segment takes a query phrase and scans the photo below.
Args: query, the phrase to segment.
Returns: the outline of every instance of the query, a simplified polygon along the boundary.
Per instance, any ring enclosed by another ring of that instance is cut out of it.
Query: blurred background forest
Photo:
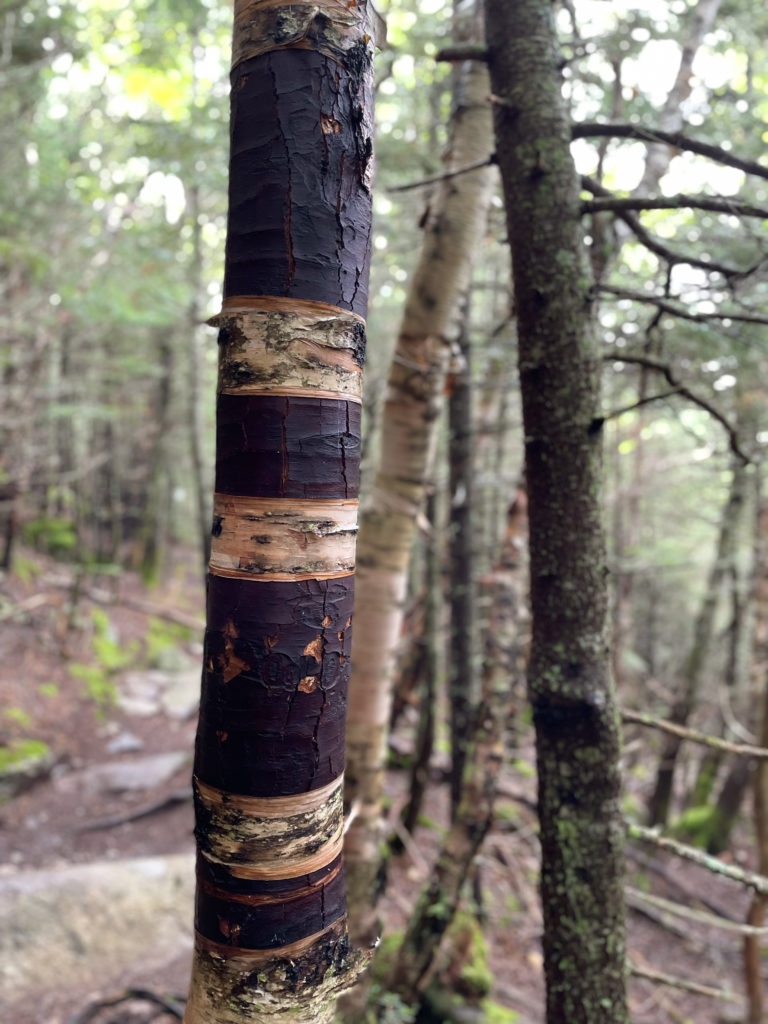
[[[0,720],[1,846],[9,872],[127,854],[172,853],[188,842],[190,808],[183,796],[191,737],[211,510],[216,344],[206,320],[220,309],[226,211],[230,5],[219,0],[2,0],[0,20]],[[572,150],[583,181],[584,226],[604,357],[605,521],[609,541],[613,667],[625,725],[625,812],[630,820],[668,827],[677,839],[746,868],[768,871],[768,827],[762,807],[768,795],[752,746],[768,747],[768,502],[760,470],[768,433],[768,264],[764,229],[768,214],[768,11],[750,0],[577,0],[557,7],[566,93],[573,121],[680,131],[758,169],[763,175],[682,149],[580,131]],[[451,777],[448,703],[450,601],[468,594],[498,566],[511,506],[522,507],[522,443],[504,210],[496,179],[483,232],[476,242],[471,284],[457,314],[455,348],[428,495],[410,571],[409,607],[399,653],[387,805],[404,852],[387,894],[395,927],[408,919],[411,895],[426,876],[447,813],[444,782]],[[454,37],[448,0],[381,0],[389,41],[378,57],[375,223],[365,407],[364,486],[370,489],[386,424],[381,408],[396,334],[448,142],[456,65],[434,58]],[[494,827],[473,886],[491,945],[489,972],[471,978],[465,949],[443,968],[469,1001],[494,995],[487,1021],[535,1020],[540,999],[532,736],[524,697],[525,601],[509,658],[508,748]],[[630,864],[637,922],[637,974],[661,941],[673,951],[655,960],[660,971],[674,961],[680,975],[697,975],[709,994],[637,983],[633,1005],[637,1021],[742,1019],[741,938],[643,900],[649,889],[691,905],[716,882],[639,844]],[[179,757],[138,786],[93,779],[106,763],[169,754]],[[430,763],[428,796],[404,826],[400,819],[420,756]],[[706,911],[743,921],[749,901],[727,888],[712,895]],[[485,607],[479,609],[465,655],[470,676],[483,667]],[[693,728],[723,741],[720,746],[680,739]],[[648,728],[647,716],[674,722],[678,733]],[[71,776],[86,778],[93,801],[86,806]],[[100,823],[103,829],[72,830],[72,815]],[[179,679],[189,677],[192,696],[173,701]],[[658,197],[658,209],[631,203],[638,195]],[[525,529],[517,518],[511,539],[520,547]],[[129,817],[107,826],[117,803]]]

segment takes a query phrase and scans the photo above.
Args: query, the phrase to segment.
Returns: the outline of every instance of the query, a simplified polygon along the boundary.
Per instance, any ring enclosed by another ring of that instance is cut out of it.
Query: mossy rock
[[[54,763],[54,758],[47,744],[43,740],[25,739],[0,746],[0,801],[5,801],[19,794],[49,773]]]

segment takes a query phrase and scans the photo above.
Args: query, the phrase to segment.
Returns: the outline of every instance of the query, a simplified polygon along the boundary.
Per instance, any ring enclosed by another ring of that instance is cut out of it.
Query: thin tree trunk
[[[450,478],[450,575],[449,596],[451,616],[449,674],[451,756],[450,792],[451,800],[451,818],[455,819],[461,796],[463,771],[469,740],[469,730],[476,694],[475,636],[476,632],[475,543],[476,537],[473,526],[474,478],[471,369],[471,348],[469,326],[469,307],[465,308],[459,337],[460,363],[449,384]]]
[[[210,518],[210,505],[207,489],[209,485],[204,459],[201,384],[203,377],[203,357],[200,327],[200,293],[202,285],[203,268],[202,229],[200,222],[200,191],[198,183],[194,183],[189,190],[189,218],[192,230],[191,295],[188,310],[188,326],[191,350],[187,364],[188,377],[187,402],[188,433],[190,457],[192,469],[192,481],[201,559],[205,571],[210,556],[211,538],[209,526]]]
[[[563,106],[550,0],[486,0],[486,23],[499,164],[504,189],[518,323],[519,364],[526,445],[526,476],[529,500],[532,640],[528,680],[536,730],[544,928],[543,940],[548,1024],[622,1024],[627,1021],[623,876],[623,826],[619,803],[619,732],[606,639],[607,596],[605,544],[601,518],[602,475],[599,394],[600,369],[592,322],[579,219],[579,187],[569,148],[571,130]]]
[[[370,228],[372,54],[366,2],[269,6],[254,0],[236,0],[233,50],[229,211],[223,310],[218,317],[220,353],[213,539],[208,581],[208,618],[194,776],[198,852],[195,954],[185,1024],[331,1023],[336,995],[354,983],[361,959],[349,953],[341,846],[345,705],[349,662],[359,461],[361,370],[364,347]]]
[[[464,883],[492,821],[498,771],[504,759],[504,733],[520,651],[519,622],[523,601],[525,558],[523,552],[526,528],[526,498],[521,491],[509,511],[507,531],[497,566],[481,583],[481,591],[490,608],[480,707],[469,726],[467,756],[465,760],[457,810],[429,879],[421,893],[415,910],[410,919],[387,985],[408,1004],[415,1004],[428,981],[442,940],[455,915]]]
[[[422,251],[411,283],[390,373],[382,420],[382,453],[370,500],[362,515],[358,551],[358,603],[348,726],[347,795],[357,811],[346,838],[351,930],[354,940],[372,942],[378,933],[374,901],[380,862],[381,799],[394,665],[404,609],[409,562],[429,476],[452,341],[456,335],[456,308],[468,284],[472,258],[486,221],[491,179],[490,169],[484,168],[442,182],[430,209]],[[462,64],[446,169],[461,167],[491,152],[491,136],[487,70],[476,61]]]
[[[439,493],[436,486],[429,495],[426,510],[426,518],[430,525],[430,532],[426,540],[425,563],[425,578],[424,647],[425,653],[419,704],[419,722],[410,776],[409,797],[402,814],[402,824],[407,832],[412,833],[417,823],[429,782],[430,764],[434,746],[437,693],[437,682],[439,671],[443,600],[442,593],[439,516]]]
[[[680,62],[674,83],[667,96],[656,125],[659,129],[671,132],[681,130],[685,124],[682,105],[691,92],[693,61],[707,33],[711,30],[722,0],[700,0],[693,12],[689,34],[681,46]],[[649,144],[643,176],[635,191],[636,195],[651,195],[657,190],[660,180],[666,173],[674,153],[670,147],[659,144]]]
[[[768,500],[761,497],[759,477],[755,484],[758,496],[756,543],[755,601],[756,605],[755,642],[755,658],[757,666],[757,685],[762,691],[762,715],[758,739],[761,744],[768,744]],[[764,995],[760,941],[756,936],[745,937],[744,950],[744,967],[748,1004],[747,1024],[763,1024]],[[768,874],[768,762],[763,761],[756,766],[753,784],[755,830],[757,850],[757,871]],[[766,898],[756,893],[746,919],[750,925],[761,926],[765,916]]]
[[[749,478],[747,468],[738,458],[734,463],[729,494],[723,509],[715,558],[708,577],[705,594],[694,625],[694,638],[683,669],[680,692],[670,713],[670,720],[677,725],[686,725],[696,703],[711,644],[717,607],[721,586],[732,565]],[[666,735],[663,741],[655,785],[648,804],[648,817],[650,825],[665,824],[668,818],[673,791],[676,764],[682,741],[678,736]]]

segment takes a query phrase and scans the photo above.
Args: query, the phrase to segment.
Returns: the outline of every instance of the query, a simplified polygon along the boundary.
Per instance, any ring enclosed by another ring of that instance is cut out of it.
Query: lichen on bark
[[[529,499],[532,642],[528,679],[537,739],[547,1015],[548,1024],[620,1024],[626,1020],[623,878],[623,834],[619,804],[619,735],[606,644],[607,574],[600,501],[601,463],[598,356],[591,318],[589,280],[581,248],[578,181],[569,151],[570,129],[560,93],[560,73],[549,0],[486,0],[487,35],[499,166],[502,174],[513,268]]]

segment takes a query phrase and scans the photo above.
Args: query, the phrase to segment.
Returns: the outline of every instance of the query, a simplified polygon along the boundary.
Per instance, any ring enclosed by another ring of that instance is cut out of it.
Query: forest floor
[[[190,555],[179,557],[163,589],[147,589],[135,574],[77,579],[71,568],[22,551],[20,573],[0,578],[0,745],[40,754],[37,771],[19,781],[16,792],[0,796],[0,881],[63,865],[192,851],[192,805],[188,796],[201,646],[203,588]],[[744,921],[750,897],[739,886],[649,848],[631,848],[627,879],[632,888],[628,942],[631,964],[732,993],[727,1001],[633,978],[630,985],[633,1024],[716,1024],[744,1019],[740,934],[663,911],[643,900],[650,893],[710,914],[715,907],[730,921]],[[497,823],[485,843],[479,863],[494,1001],[517,1012],[519,1024],[537,1024],[544,1019],[540,913],[536,896],[537,846],[530,736],[503,771]],[[438,763],[422,824],[404,853],[393,860],[383,910],[387,930],[401,929],[409,917],[420,885],[427,877],[446,821],[446,795]],[[49,995],[9,1024],[65,1024],[96,998],[105,997],[137,979],[127,971],[112,978],[107,988]],[[160,975],[149,972],[138,981],[153,992],[184,993],[190,954],[185,950]],[[87,1018],[99,1024],[137,1024],[148,1019],[147,1005],[131,1004]],[[405,797],[406,772],[392,769],[388,779],[390,814],[394,821]],[[750,866],[753,860],[747,831],[739,835],[729,858]],[[408,747],[414,714],[404,714],[397,747]]]

